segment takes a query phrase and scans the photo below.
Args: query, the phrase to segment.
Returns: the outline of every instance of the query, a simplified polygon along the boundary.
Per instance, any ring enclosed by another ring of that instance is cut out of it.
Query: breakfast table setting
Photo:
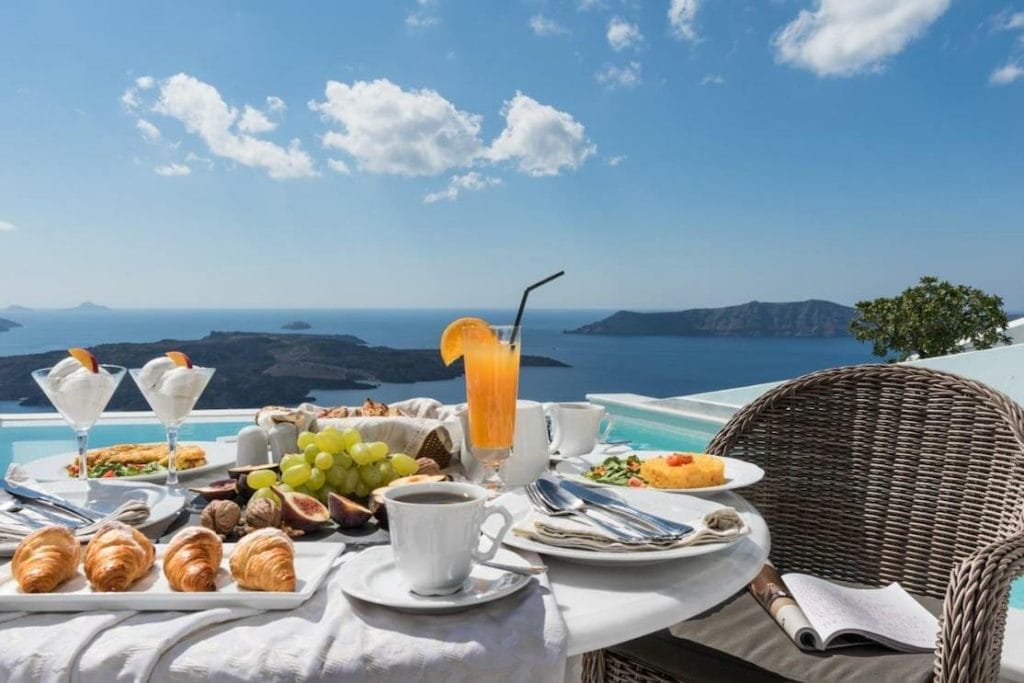
[[[86,439],[126,369],[102,364],[85,349],[72,349],[67,360],[33,375],[77,436],[78,452],[11,466],[0,484],[0,676],[4,680],[81,681],[249,680],[576,681],[582,676],[582,655],[676,624],[712,608],[746,586],[764,566],[771,538],[763,518],[738,492],[765,475],[753,464],[704,454],[646,451],[608,440],[612,420],[600,406],[584,403],[545,404],[517,399],[521,313],[529,287],[513,326],[493,326],[477,318],[456,319],[441,336],[442,361],[465,360],[467,403],[454,406],[419,398],[386,406],[368,399],[362,407],[267,406],[237,436],[206,443],[178,443],[178,433],[214,373],[176,350],[129,372],[167,430],[166,444],[126,444],[89,450]]]

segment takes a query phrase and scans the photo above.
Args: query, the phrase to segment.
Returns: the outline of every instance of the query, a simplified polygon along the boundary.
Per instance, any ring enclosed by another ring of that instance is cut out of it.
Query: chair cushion
[[[639,660],[677,678],[693,682],[786,680],[803,681],[891,681],[909,683],[932,680],[933,653],[912,654],[898,653],[880,646],[868,645],[840,648],[823,652],[810,652],[799,649],[748,592],[744,590],[723,604],[701,615],[663,631],[611,648],[613,652]],[[914,596],[924,607],[937,616],[941,613],[942,600]]]

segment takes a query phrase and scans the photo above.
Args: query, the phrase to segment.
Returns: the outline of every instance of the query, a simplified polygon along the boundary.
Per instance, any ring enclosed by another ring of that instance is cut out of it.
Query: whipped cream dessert
[[[153,410],[164,425],[178,425],[186,419],[204,390],[209,379],[209,374],[203,372],[204,368],[183,366],[166,356],[161,356],[148,361],[136,374],[136,381]]]
[[[87,428],[97,421],[117,387],[118,381],[105,369],[99,366],[97,373],[73,357],[66,357],[49,370],[44,387],[47,396],[62,415],[77,428]]]

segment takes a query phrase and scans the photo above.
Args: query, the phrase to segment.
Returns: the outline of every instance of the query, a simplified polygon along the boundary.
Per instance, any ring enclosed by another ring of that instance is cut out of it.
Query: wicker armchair
[[[820,371],[779,385],[736,413],[711,442],[709,452],[755,462],[766,471],[765,480],[741,493],[763,513],[772,535],[772,560],[781,570],[811,573],[829,579],[876,585],[898,580],[909,592],[944,600],[940,634],[934,660],[934,680],[977,683],[996,680],[999,670],[1010,582],[1024,572],[1024,409],[1007,397],[979,383],[947,373],[902,365],[867,365]],[[585,670],[588,680],[616,681],[669,680],[662,671],[643,667],[643,663],[607,650],[587,655]]]

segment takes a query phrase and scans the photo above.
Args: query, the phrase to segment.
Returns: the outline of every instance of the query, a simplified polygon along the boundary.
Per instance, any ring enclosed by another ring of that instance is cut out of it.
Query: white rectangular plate
[[[61,612],[123,610],[146,611],[196,611],[220,607],[238,607],[272,610],[294,609],[311,597],[323,581],[335,560],[345,547],[344,543],[312,542],[297,542],[295,546],[295,566],[297,581],[296,592],[274,592],[252,591],[239,587],[231,576],[228,563],[234,544],[224,544],[223,558],[215,592],[194,593],[176,592],[171,589],[162,570],[162,557],[168,545],[156,544],[156,561],[148,576],[138,581],[126,593],[94,592],[90,587],[80,566],[75,577],[61,586],[54,593],[38,594],[23,594],[11,575],[9,561],[0,566],[0,611]]]

